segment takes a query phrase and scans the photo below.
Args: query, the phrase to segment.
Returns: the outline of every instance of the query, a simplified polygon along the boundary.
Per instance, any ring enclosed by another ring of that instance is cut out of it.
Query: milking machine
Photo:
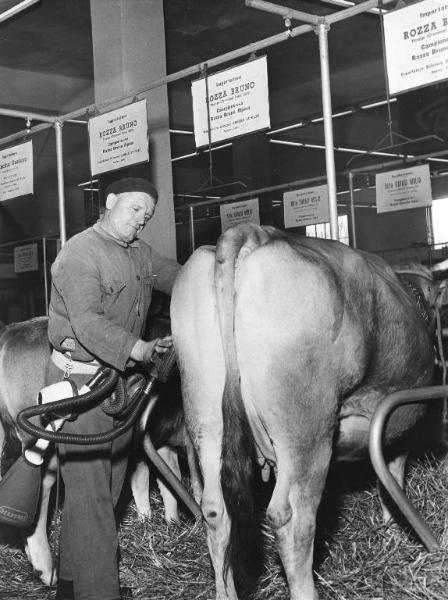
[[[28,447],[8,471],[0,483],[0,522],[17,527],[30,526],[34,521],[39,500],[41,483],[41,468],[46,450],[51,442],[81,445],[96,445],[112,441],[134,425],[146,405],[153,406],[157,400],[157,395],[150,399],[152,389],[156,381],[164,383],[168,380],[175,364],[174,348],[172,346],[165,354],[153,353],[146,377],[141,375],[131,376],[131,385],[137,387],[130,398],[124,398],[125,391],[118,385],[119,377],[118,373],[109,367],[100,368],[94,376],[79,390],[72,380],[65,380],[46,387],[39,392],[37,404],[23,409],[17,416],[17,425],[36,439],[33,445]],[[83,434],[65,433],[61,430],[66,420],[74,420],[79,412],[95,407],[100,404],[108,415],[120,415],[120,419],[112,429],[96,434]],[[166,481],[176,492],[196,517],[200,514],[200,509],[196,503],[167,464],[158,456],[149,456]],[[40,417],[43,424],[33,423],[30,419]]]

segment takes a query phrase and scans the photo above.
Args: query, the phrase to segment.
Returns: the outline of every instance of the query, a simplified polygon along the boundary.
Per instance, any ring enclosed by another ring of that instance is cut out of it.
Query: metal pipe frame
[[[350,172],[347,177],[348,177],[349,195],[349,200],[350,216],[351,224],[352,246],[353,248],[357,248],[356,224],[355,211],[354,189],[353,184],[353,174]]]
[[[320,66],[321,70],[321,87],[323,111],[326,165],[327,180],[329,201],[330,223],[330,232],[332,240],[339,240],[338,215],[337,211],[336,190],[336,178],[332,118],[332,109],[329,66],[328,43],[328,35],[329,25],[322,19],[317,26],[317,33],[319,41]]]
[[[317,24],[319,17],[300,11],[268,2],[264,0],[245,0],[245,5],[248,7],[257,9],[281,16],[285,19],[294,19],[312,24]]]
[[[50,116],[32,112],[15,110],[15,109],[0,108],[0,116],[4,116],[16,118],[23,118],[30,121],[35,120],[43,122],[52,123],[56,121],[57,117],[53,116]]]
[[[61,239],[61,246],[66,242],[65,207],[63,181],[63,165],[59,164],[62,159],[62,142],[61,125],[67,121],[74,122],[79,117],[98,112],[99,108],[105,109],[122,103],[158,87],[201,73],[204,69],[204,63],[199,63],[178,72],[164,77],[140,88],[132,90],[121,96],[109,100],[101,105],[93,104],[60,116],[54,117],[0,108],[0,114],[9,112],[9,116],[15,116],[25,118],[33,114],[35,119],[45,121],[35,127],[9,136],[0,140],[0,145],[22,138],[30,133],[34,133],[52,125],[55,127],[57,144],[59,207],[60,211],[59,216]],[[211,59],[207,63],[207,68],[212,68],[233,60],[256,52],[313,30],[312,24],[304,24],[280,33]],[[342,20],[366,11],[378,5],[379,0],[367,0],[359,4],[326,16],[317,18],[319,23],[318,28],[323,27],[322,23],[330,23]],[[285,19],[294,12],[297,18],[309,20],[314,24],[316,22],[312,15],[280,7],[274,8],[274,4],[260,0],[252,0],[252,5],[256,8],[267,5],[278,14],[286,13]],[[337,235],[337,206],[336,209],[336,225],[334,221],[335,206],[331,207],[332,199],[330,203],[330,209],[332,237]],[[321,40],[325,34],[319,33],[319,43],[322,51],[329,50],[326,41]],[[333,160],[327,171],[333,177],[334,167],[334,153]],[[383,0],[383,4],[387,4],[395,0]],[[327,115],[327,130],[331,124]],[[323,85],[327,91],[328,82]],[[328,98],[324,102],[328,103]]]
[[[439,549],[438,541],[425,522],[421,517],[391,474],[384,458],[382,447],[384,429],[391,412],[401,405],[421,402],[436,399],[440,399],[448,395],[448,385],[440,385],[399,391],[391,394],[381,401],[374,414],[370,425],[369,446],[370,457],[376,473],[380,481],[397,505],[429,552],[433,552]]]
[[[11,142],[18,140],[23,140],[25,137],[53,127],[54,122],[44,122],[46,123],[41,123],[32,127],[10,135],[5,137],[0,140],[0,146],[6,145]]]
[[[62,131],[63,123],[57,120],[54,125],[56,140],[57,170],[58,194],[59,223],[61,246],[62,248],[66,242],[66,228],[65,205],[64,177],[63,166],[63,144]]]
[[[191,206],[195,207],[226,203],[228,201],[241,199],[263,193],[291,189],[303,185],[312,184],[326,180],[326,175],[321,175],[310,178],[306,178],[282,184],[267,187],[231,195],[224,197],[219,200],[212,200],[201,202],[189,203],[183,206],[175,208],[176,210],[187,209]],[[395,159],[390,161],[353,169],[343,171],[338,174],[341,176],[348,176],[349,174],[364,173],[375,171],[396,166],[403,166],[428,159],[446,155],[448,154],[448,150],[444,150],[402,159]]]
[[[191,253],[193,253],[195,249],[195,237],[194,216],[194,206],[190,204],[189,211],[189,216],[190,238],[190,245]]]
[[[118,105],[163,85],[167,85],[176,81],[195,75],[200,75],[204,68],[204,63],[201,62],[147,84],[143,87],[136,88],[129,91],[124,95],[111,99],[100,105],[92,104],[58,117],[56,118],[62,122],[75,119],[81,116],[85,116],[91,113],[95,114],[100,109],[104,109],[109,106]],[[304,24],[252,43],[233,51],[228,52],[206,61],[208,69],[216,67],[236,59],[258,52],[276,44],[314,30],[312,24]],[[373,7],[377,7],[379,0],[367,0],[360,4],[334,13],[325,17],[328,23],[336,22],[366,11]],[[384,5],[396,1],[394,0],[383,0]],[[304,16],[308,13],[295,12]],[[292,9],[284,9],[290,13]],[[314,15],[308,15],[311,19]]]
[[[47,252],[46,243],[47,239],[44,237],[42,240],[42,257],[44,277],[44,287],[45,309],[45,313],[47,317],[48,315],[49,300],[48,287],[47,264]]]

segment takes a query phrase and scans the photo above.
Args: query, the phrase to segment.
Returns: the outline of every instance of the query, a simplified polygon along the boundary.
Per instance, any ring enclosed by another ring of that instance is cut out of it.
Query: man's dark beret
[[[154,185],[144,178],[136,177],[125,177],[110,183],[107,187],[105,193],[106,198],[110,193],[117,194],[134,191],[148,193],[157,203],[158,199],[158,192]]]

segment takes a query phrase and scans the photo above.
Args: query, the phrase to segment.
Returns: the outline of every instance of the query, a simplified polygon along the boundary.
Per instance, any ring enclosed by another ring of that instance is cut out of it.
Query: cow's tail
[[[253,493],[255,448],[253,437],[243,403],[240,385],[240,374],[237,359],[234,333],[235,297],[235,271],[237,264],[256,248],[268,242],[270,238],[270,228],[262,228],[247,223],[228,230],[218,241],[216,250],[215,273],[215,287],[226,373],[222,404],[223,418],[223,432],[221,482],[225,503],[231,522],[230,536],[225,558],[223,576],[225,581],[230,566],[236,583],[240,587],[254,582],[261,562],[260,557],[259,530]]]

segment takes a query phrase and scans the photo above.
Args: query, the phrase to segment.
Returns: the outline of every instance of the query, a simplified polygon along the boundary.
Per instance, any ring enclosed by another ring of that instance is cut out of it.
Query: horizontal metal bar
[[[432,158],[439,156],[448,155],[448,149],[445,150],[443,150],[416,156],[403,158],[389,161],[364,167],[360,167],[348,170],[343,172],[342,174],[348,174],[348,172],[357,173],[366,173],[368,172],[401,165],[404,167],[409,164]],[[369,154],[364,154],[361,156],[369,156]]]
[[[119,97],[110,100],[100,105],[93,104],[60,117],[62,121],[75,118],[98,109],[120,103],[131,98],[137,97],[151,90],[159,87],[203,72],[206,64],[208,70],[209,69],[249,54],[254,53],[276,44],[314,30],[310,25],[302,25],[297,27],[247,45],[239,49],[224,54],[204,62],[193,65],[175,73],[164,77],[149,84],[142,88],[134,89]]]
[[[0,139],[0,147],[16,140],[22,140],[26,135],[30,135],[53,127],[55,125],[52,123],[41,123],[37,125],[30,128],[31,129],[24,130]]]
[[[300,11],[268,2],[264,0],[244,0],[247,7],[253,8],[274,14],[280,15],[284,18],[291,18],[311,24],[317,24],[319,17]]]
[[[177,206],[175,210],[188,209],[191,207],[203,207],[211,205],[219,205],[224,204],[232,200],[238,200],[247,197],[253,197],[263,193],[267,193],[273,191],[280,191],[296,187],[300,185],[310,184],[320,182],[326,179],[326,175],[324,173],[323,175],[295,181],[284,184],[276,185],[230,195],[222,198],[192,203],[187,204],[183,206]],[[182,193],[177,193],[176,196],[182,196]]]
[[[380,0],[366,0],[366,1],[355,5],[346,9],[332,13],[331,15],[326,15],[325,19],[327,23],[331,24],[370,10],[370,9],[378,6]],[[396,0],[382,0],[382,4],[386,5],[392,2],[396,2]]]
[[[23,118],[29,120],[34,120],[51,123],[54,123],[57,117],[45,115],[28,111],[21,111],[13,109],[1,108],[0,106],[0,116],[4,116],[18,118]]]
[[[93,104],[58,117],[58,120],[64,121],[78,117],[90,112],[120,103],[143,94],[162,85],[166,85],[185,78],[202,73],[206,64],[208,70],[241,57],[258,52],[274,45],[309,32],[314,30],[314,26],[309,24],[305,24],[274,35],[256,42],[251,43],[245,46],[210,59],[210,60],[191,66],[172,74],[166,76],[143,87],[134,89],[129,91],[124,95],[111,99],[100,105]],[[334,19],[341,20],[367,10],[372,6],[376,6],[379,0],[368,0],[357,6],[342,10],[332,15],[327,16],[326,19]],[[394,0],[383,0],[385,4]]]

